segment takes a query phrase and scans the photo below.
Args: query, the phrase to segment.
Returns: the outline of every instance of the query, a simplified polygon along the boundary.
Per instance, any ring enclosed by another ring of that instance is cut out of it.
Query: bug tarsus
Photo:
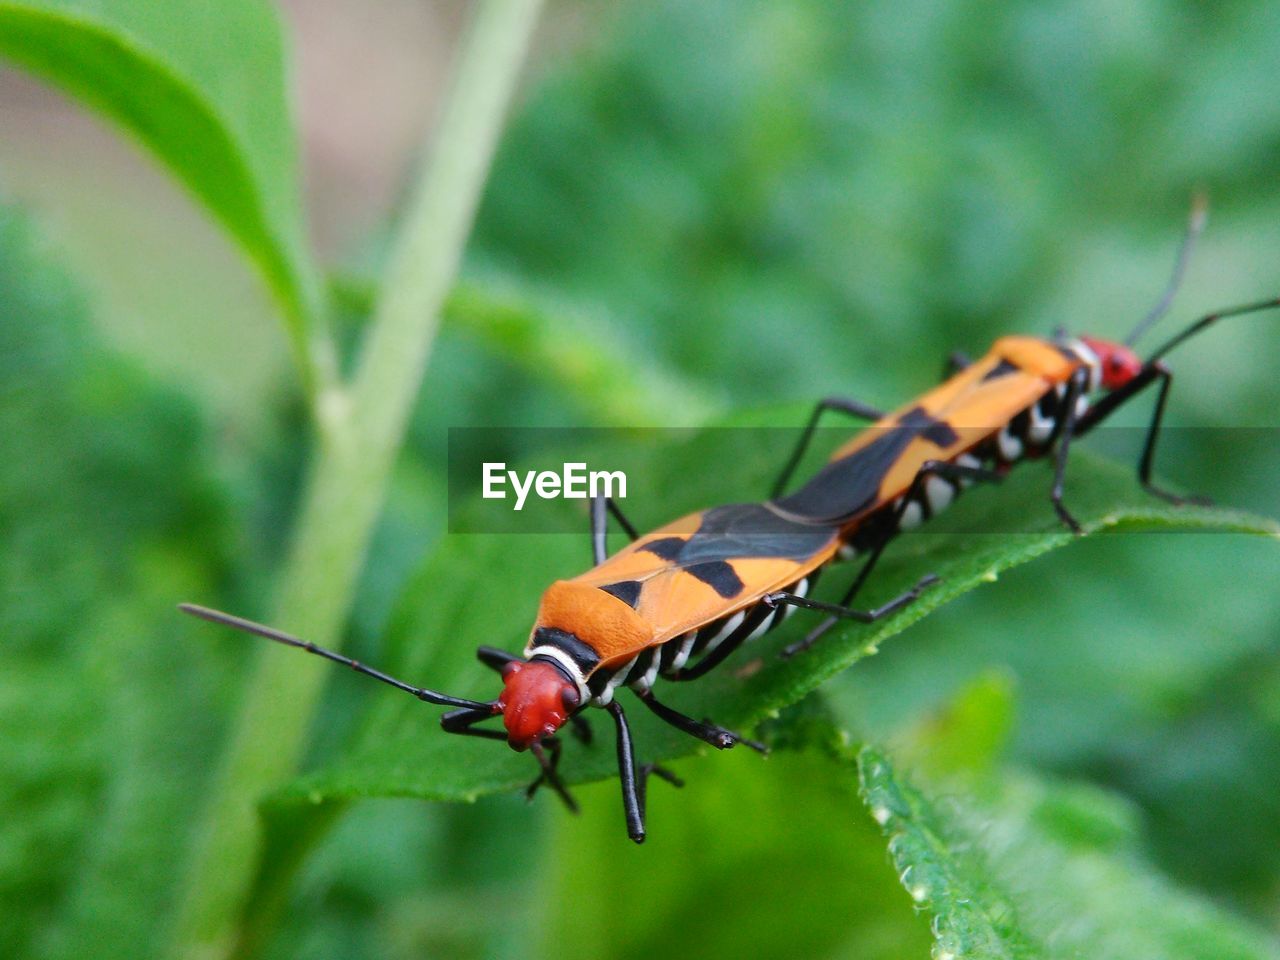
[[[651,693],[641,693],[637,691],[636,695],[652,712],[665,722],[678,729],[719,749],[728,749],[739,743],[763,754],[768,754],[768,748],[762,743],[744,737],[733,731],[715,724],[708,720],[700,721],[693,719],[658,701]]]
[[[649,763],[640,767],[639,772],[642,782],[647,779],[650,775],[655,775],[669,783],[676,788],[683,788],[685,785],[685,781],[668,769],[656,763]]]
[[[930,573],[923,576],[910,588],[879,607],[869,610],[855,610],[841,604],[826,603],[788,594],[773,594],[765,597],[764,602],[772,606],[783,603],[827,613],[831,615],[816,627],[803,639],[785,647],[781,653],[783,658],[790,658],[812,647],[840,620],[852,620],[862,623],[871,623],[898,611],[918,599],[925,589],[939,582],[941,578],[936,574]]]

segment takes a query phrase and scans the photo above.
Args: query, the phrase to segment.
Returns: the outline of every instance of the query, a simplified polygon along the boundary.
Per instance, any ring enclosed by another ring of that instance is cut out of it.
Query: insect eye
[[[581,697],[575,687],[566,685],[562,689],[562,700],[566,709],[573,710],[577,708],[581,702]]]

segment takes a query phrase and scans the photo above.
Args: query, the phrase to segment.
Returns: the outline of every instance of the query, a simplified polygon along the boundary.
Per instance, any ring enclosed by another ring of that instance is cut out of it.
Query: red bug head
[[[580,698],[576,686],[553,664],[539,660],[527,661],[512,661],[502,669],[504,688],[496,703],[502,713],[510,746],[520,752],[555,733],[579,704]]]
[[[1113,390],[1126,385],[1141,371],[1144,362],[1127,346],[1114,342],[1087,337],[1079,338],[1097,355],[1099,362],[1099,374],[1103,388]]]

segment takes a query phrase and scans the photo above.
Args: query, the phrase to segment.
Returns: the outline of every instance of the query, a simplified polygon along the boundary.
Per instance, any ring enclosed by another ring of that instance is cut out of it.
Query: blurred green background
[[[442,330],[357,597],[347,652],[394,666],[386,639],[411,577],[443,535],[447,427],[683,425],[839,392],[891,407],[934,383],[949,350],[981,351],[1000,333],[1068,328],[1122,336],[1160,294],[1196,187],[1209,193],[1212,218],[1174,312],[1180,318],[1280,291],[1280,5],[1263,2],[860,3],[551,3],[468,248],[462,291]],[[309,447],[284,340],[260,284],[206,217],[149,159],[30,79],[0,72],[0,437],[0,637],[0,941],[7,956],[132,955],[160,938],[193,811],[239,699],[247,645],[177,619],[172,603],[194,597],[254,615],[267,606]],[[305,866],[268,957],[642,956],[923,956],[929,940],[855,795],[813,758],[724,756],[683,761],[686,791],[653,797],[649,846],[623,847],[613,783],[586,788],[584,818],[508,796],[458,808],[385,798],[355,805]],[[1149,859],[1181,888],[1274,935],[1280,925],[1280,552],[1266,539],[1219,535],[1097,537],[1018,570],[952,604],[823,689],[843,725],[879,741],[902,735],[994,668],[1017,703],[1006,758],[1015,768],[1111,791]],[[347,304],[377,275],[412,142],[436,103],[466,6],[333,1],[284,7],[295,46],[311,226]],[[1163,473],[1182,486],[1274,514],[1280,397],[1274,317],[1227,324],[1178,354],[1170,422],[1204,429],[1162,449]],[[380,689],[333,682],[312,742],[313,765],[339,751]],[[646,526],[669,519],[660,502],[630,508]]]

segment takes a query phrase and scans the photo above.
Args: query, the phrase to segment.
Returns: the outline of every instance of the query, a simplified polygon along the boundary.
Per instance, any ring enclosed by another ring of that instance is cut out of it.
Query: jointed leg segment
[[[599,494],[592,498],[590,513],[593,563],[598,566],[608,558],[607,545],[608,515],[612,514],[616,521],[621,525],[632,541],[639,539],[637,531],[612,498]]]
[[[786,647],[782,652],[783,657],[791,657],[811,647],[841,619],[851,619],[870,623],[897,610],[915,600],[923,590],[939,579],[933,574],[926,575],[912,588],[878,608],[870,611],[851,610],[848,605],[862,588],[890,540],[896,535],[908,505],[921,497],[928,479],[934,476],[954,481],[999,482],[1002,478],[999,473],[979,467],[971,467],[944,461],[928,461],[923,464],[894,512],[892,522],[886,525],[882,536],[878,538],[861,570],[837,605],[827,604],[786,594],[775,594],[765,598],[767,604],[789,603],[795,606],[824,611],[830,614],[801,640]]]
[[[651,693],[641,693],[637,692],[637,696],[653,713],[672,726],[719,749],[725,749],[741,743],[761,753],[768,753],[767,747],[756,741],[748,739],[732,731],[707,721],[697,721],[657,701]]]
[[[842,397],[828,397],[820,401],[815,407],[797,445],[793,451],[774,485],[770,495],[771,499],[778,499],[782,493],[809,445],[822,415],[827,410],[838,411],[855,418],[873,422],[884,418],[884,412],[854,399]]]

